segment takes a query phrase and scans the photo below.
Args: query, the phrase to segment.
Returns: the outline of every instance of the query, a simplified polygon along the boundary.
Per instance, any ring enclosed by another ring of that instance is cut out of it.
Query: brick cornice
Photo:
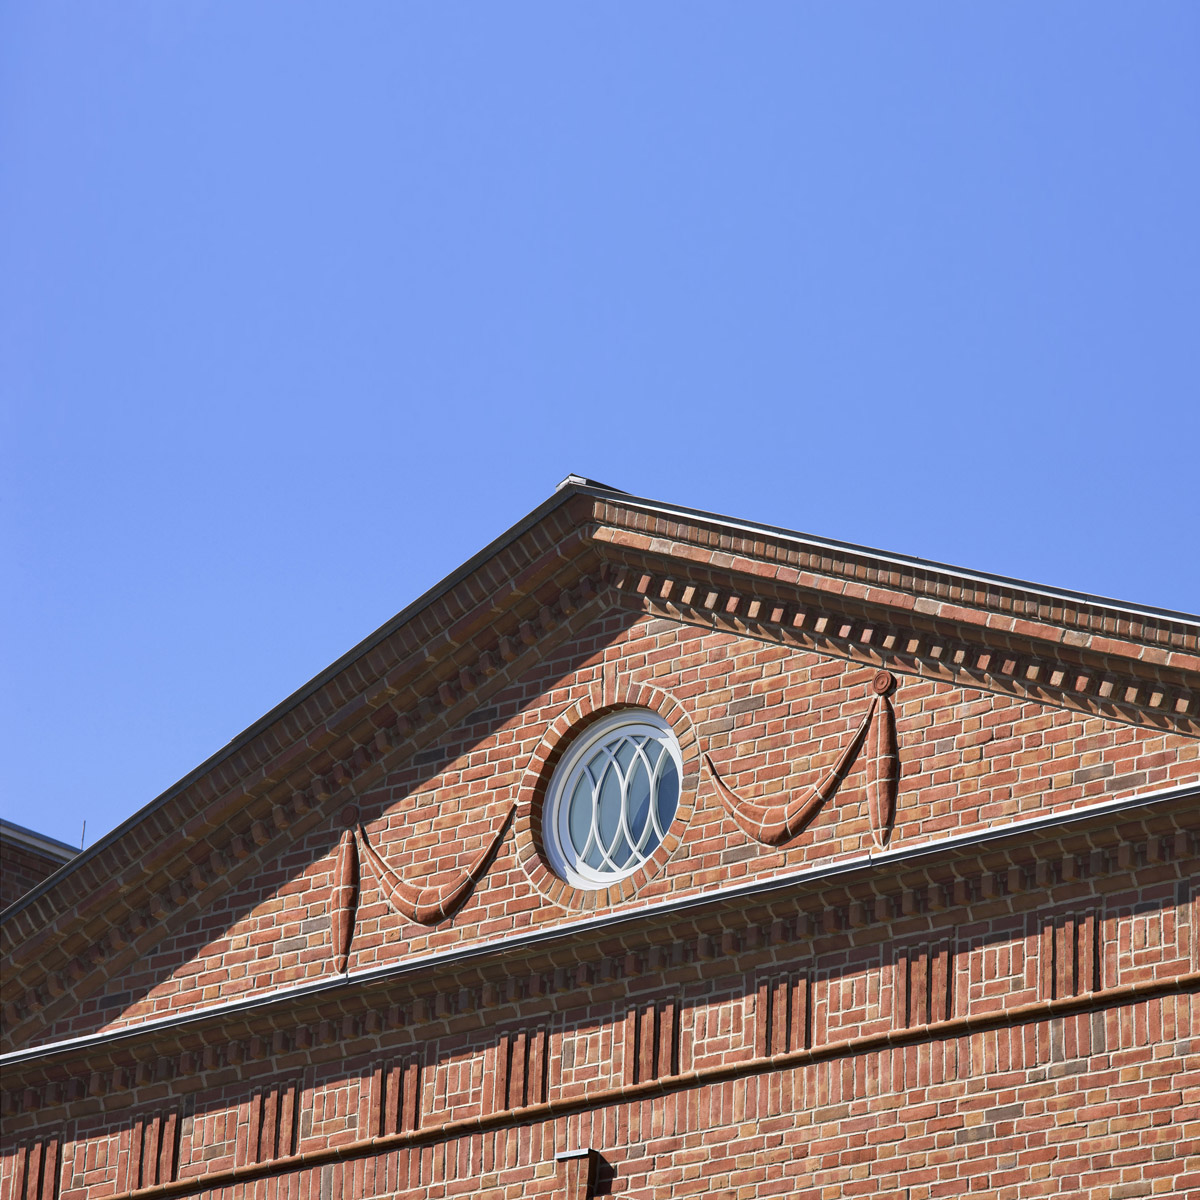
[[[1034,620],[1004,611],[918,597],[770,561],[725,551],[718,553],[669,536],[676,528],[644,531],[601,525],[596,534],[603,558],[615,567],[611,578],[617,590],[655,614],[729,632],[800,647],[850,660],[904,671],[1191,736],[1200,736],[1200,658],[1108,632],[1089,636],[1073,621]]]
[[[1171,664],[1183,669],[1200,670],[1200,616],[1135,607],[1087,594],[1057,591],[1016,580],[970,572],[950,566],[890,555],[863,547],[817,539],[785,530],[750,526],[712,514],[671,508],[648,501],[609,495],[596,503],[595,520],[613,531],[604,541],[708,562],[717,571],[771,576],[791,585],[839,595],[855,596],[891,607],[929,611],[946,608],[977,614],[972,620],[1033,635],[1020,621],[1054,626],[1118,643],[1161,646],[1182,656]]]
[[[513,1003],[567,993],[589,984],[633,978],[682,961],[699,964],[725,958],[734,973],[754,972],[756,957],[783,943],[805,943],[813,954],[823,941],[887,940],[955,921],[954,909],[982,921],[997,911],[1051,909],[1075,898],[1083,884],[1106,891],[1136,871],[1152,870],[1171,880],[1194,876],[1199,835],[1194,787],[1101,804],[827,864],[713,893],[699,894],[528,933],[502,945],[478,945],[366,972],[219,1004],[209,1009],[24,1052],[4,1063],[10,1105],[23,1088],[60,1085],[98,1072],[105,1090],[125,1088],[134,1077],[179,1079],[263,1058],[269,1046],[308,1052],[325,1045],[333,1059],[355,1040],[392,1028],[440,1022],[462,1029],[488,1022]]]

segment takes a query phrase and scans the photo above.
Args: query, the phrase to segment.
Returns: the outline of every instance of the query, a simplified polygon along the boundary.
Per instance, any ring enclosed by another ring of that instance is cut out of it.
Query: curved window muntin
[[[661,845],[678,810],[683,772],[682,754],[672,729],[657,713],[642,709],[626,709],[599,720],[576,739],[556,768],[549,789],[543,825],[545,850],[553,870],[574,886],[591,890],[600,890],[639,871]],[[631,829],[630,786],[637,779],[639,764],[649,785],[645,814],[638,829]],[[619,791],[616,826],[601,814],[604,791],[615,783]]]

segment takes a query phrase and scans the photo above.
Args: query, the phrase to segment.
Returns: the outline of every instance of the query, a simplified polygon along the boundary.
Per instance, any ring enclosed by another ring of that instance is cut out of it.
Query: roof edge
[[[0,912],[0,926],[35,902],[69,874],[109,847],[143,820],[150,816],[305,700],[317,690],[440,597],[490,558],[576,494],[589,490],[571,484],[558,490],[533,510],[306,682],[190,771],[48,877],[33,889]],[[604,494],[625,495],[618,491]]]
[[[763,535],[810,547],[860,554],[885,562],[939,572],[959,579],[993,584],[1047,598],[1068,600],[1129,615],[1142,616],[1200,626],[1200,615],[1177,610],[1138,605],[1097,594],[1058,588],[1018,578],[967,569],[935,560],[894,553],[859,544],[820,537],[778,526],[750,522],[705,510],[667,504],[582,480],[573,490],[600,498],[611,498],[652,511],[658,514],[716,523],[742,532]]]
[[[61,841],[0,817],[0,842],[7,841],[32,848],[46,855],[66,862],[80,854],[80,849]]]

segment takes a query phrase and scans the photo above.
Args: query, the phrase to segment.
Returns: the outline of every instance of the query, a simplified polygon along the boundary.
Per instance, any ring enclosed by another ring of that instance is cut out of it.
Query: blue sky
[[[12,0],[0,9],[0,374],[4,561],[3,815],[68,841],[92,840],[135,811],[540,501],[571,471],[658,499],[1166,608],[1198,608],[1196,489],[1200,386],[1200,6],[1190,3],[649,3],[65,3]]]

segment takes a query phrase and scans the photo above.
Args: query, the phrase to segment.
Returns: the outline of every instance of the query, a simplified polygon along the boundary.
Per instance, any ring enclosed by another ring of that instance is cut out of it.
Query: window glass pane
[[[627,774],[636,752],[633,740],[629,738],[622,738],[618,744],[613,747],[614,754],[621,766],[623,772]]]
[[[610,762],[606,768],[598,789],[597,802],[597,824],[602,844],[607,848],[613,844],[620,826],[621,794],[621,782],[615,766]]]
[[[658,785],[656,797],[656,811],[659,828],[665,833],[674,818],[678,806],[679,790],[678,772],[673,761],[668,761],[662,770]]]
[[[625,867],[630,861],[634,853],[622,831],[617,837],[609,856],[617,868]]]
[[[581,855],[586,849],[591,826],[592,810],[592,784],[586,770],[579,779],[574,789],[568,805],[569,838],[576,853]]]
[[[629,834],[636,846],[641,843],[649,820],[651,793],[650,777],[640,755],[635,761],[627,792],[628,797],[627,822]]]

